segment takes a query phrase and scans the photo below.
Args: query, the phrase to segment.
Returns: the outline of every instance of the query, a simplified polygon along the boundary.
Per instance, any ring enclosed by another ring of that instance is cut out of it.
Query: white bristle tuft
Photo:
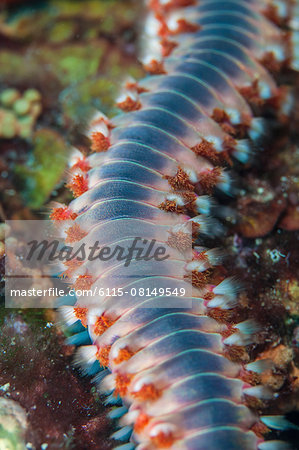
[[[197,183],[198,181],[198,177],[195,170],[189,167],[185,166],[182,166],[183,170],[185,171],[188,176],[191,183]]]
[[[241,283],[234,277],[230,277],[225,279],[220,283],[213,289],[213,293],[216,295],[221,295],[230,298],[234,299],[237,296],[241,289]]]
[[[114,374],[110,374],[106,376],[105,377],[104,379],[100,381],[99,389],[101,393],[109,393],[113,391],[115,389],[116,385],[115,375]]]
[[[198,224],[200,226],[199,231],[200,234],[202,234],[214,236],[218,236],[222,234],[223,232],[223,228],[221,224],[216,220],[213,218],[206,216],[201,215],[195,217],[189,220],[191,221]]]
[[[299,427],[289,421],[284,417],[286,416],[278,415],[270,415],[268,416],[262,416],[260,419],[266,426],[273,429],[280,430],[294,429],[299,430]]]
[[[273,368],[273,363],[272,361],[268,359],[263,359],[265,360],[260,360],[250,363],[245,366],[246,368],[246,370],[251,371],[257,373],[261,373],[268,370]]]
[[[121,407],[114,408],[113,410],[108,413],[108,417],[113,420],[115,419],[119,419],[123,417],[127,412],[128,411],[126,407],[125,406],[121,406]]]
[[[266,82],[259,80],[258,84],[259,92],[260,95],[262,99],[267,100],[272,96],[271,88],[270,87]]]
[[[269,400],[273,398],[273,394],[271,390],[268,388],[264,386],[256,386],[252,387],[243,389],[243,393],[249,396],[259,398],[257,399],[262,399]]]
[[[220,308],[225,310],[235,308],[233,307],[237,306],[238,302],[237,298],[229,298],[222,296],[218,295],[213,298],[213,299],[209,301],[208,306],[211,308]]]
[[[241,334],[237,332],[227,338],[223,341],[225,345],[230,345],[243,346],[248,344],[252,342],[251,341],[248,336],[247,338],[245,337]]]
[[[131,425],[135,423],[138,418],[140,411],[136,410],[131,410],[133,411],[130,411],[122,417],[121,421],[121,425],[123,426],[127,425]]]
[[[150,437],[154,437],[161,433],[167,435],[176,431],[176,426],[170,423],[160,423],[156,425],[152,427],[152,428],[150,431]]]
[[[248,131],[248,133],[251,139],[254,141],[260,138],[265,135],[266,128],[266,120],[262,118],[258,117],[256,117],[251,120],[250,128]]]
[[[96,360],[97,350],[97,346],[95,345],[88,345],[86,346],[82,346],[78,348],[75,354],[75,364],[78,365],[86,364],[90,365],[94,363]]]
[[[79,320],[75,315],[74,308],[73,306],[61,306],[59,309],[59,311],[65,323],[70,326],[71,325],[72,325]]]
[[[258,445],[258,450],[294,450],[294,447],[290,446],[292,445],[287,443],[288,442],[280,441],[265,441],[267,442],[263,442]]]
[[[185,202],[182,198],[182,197],[176,194],[167,194],[166,196],[166,200],[175,201],[178,206],[184,206],[185,204]]]
[[[230,176],[227,172],[223,171],[222,172],[217,183],[217,188],[224,192],[225,194],[230,195],[231,193],[231,180]]]
[[[242,334],[250,334],[250,335],[258,332],[261,330],[261,326],[255,321],[251,319],[249,319],[236,325],[233,326],[238,329]]]
[[[138,100],[138,96],[135,92],[127,90],[120,94],[116,100],[116,103],[120,103],[125,102],[129,97],[132,101],[136,101]]]
[[[128,440],[132,432],[132,428],[128,426],[124,427],[112,434],[111,437],[112,439],[124,441]]]
[[[241,116],[239,111],[235,109],[231,108],[226,108],[225,111],[228,116],[229,116],[230,122],[234,125],[239,125],[241,122]]]
[[[197,198],[195,202],[198,212],[205,215],[210,214],[211,212],[212,207],[214,206],[213,201],[210,196],[204,195],[197,197]]]
[[[237,144],[233,152],[233,156],[240,162],[244,164],[248,162],[250,158],[252,152],[251,149],[251,145],[249,141],[245,139],[237,141]]]
[[[207,136],[205,140],[212,144],[214,148],[217,152],[221,152],[223,149],[223,141],[219,137],[213,136]]]

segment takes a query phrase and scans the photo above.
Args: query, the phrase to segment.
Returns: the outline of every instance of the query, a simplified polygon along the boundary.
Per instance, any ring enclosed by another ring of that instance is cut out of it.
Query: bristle
[[[111,438],[116,440],[125,441],[129,440],[130,437],[132,433],[132,428],[128,426],[126,426],[117,431],[111,435]]]
[[[215,295],[219,295],[230,298],[234,299],[238,294],[240,291],[242,287],[240,282],[235,278],[237,277],[230,277],[223,280],[223,281],[213,288],[213,292]]]
[[[75,223],[72,227],[68,228],[65,232],[66,233],[66,237],[65,242],[68,243],[73,243],[79,241],[84,238],[87,234],[86,232],[81,229],[79,225]]]
[[[258,450],[295,450],[293,446],[290,444],[286,442],[282,441],[265,441],[267,442],[263,442],[258,445]]]
[[[258,398],[259,399],[263,399],[268,400],[273,399],[274,396],[272,391],[268,388],[263,386],[254,386],[252,387],[243,389],[243,393],[249,396]]]
[[[156,447],[161,449],[166,448],[172,447],[175,441],[175,433],[176,429],[174,425],[167,423],[161,423],[157,425],[156,425],[151,429],[150,433],[150,437],[152,441],[156,446]]]
[[[116,103],[118,107],[119,108],[125,112],[129,112],[138,110],[141,108],[141,104],[137,96],[132,93],[128,93],[121,96],[119,98]]]
[[[66,186],[68,188],[73,192],[74,197],[78,197],[88,190],[88,182],[86,177],[82,175],[78,174],[76,174],[73,178]]]
[[[201,234],[213,236],[218,236],[222,234],[223,232],[223,228],[221,224],[216,220],[213,218],[206,216],[197,216],[189,220],[199,225],[199,233]]]
[[[299,426],[294,425],[294,424],[287,420],[284,416],[279,415],[275,415],[269,416],[271,415],[267,416],[262,416],[260,419],[266,426],[272,429],[278,430],[282,430],[293,429],[299,430]]]
[[[69,326],[73,324],[79,320],[78,317],[76,317],[73,306],[61,306],[59,309],[60,314],[62,315],[63,319],[68,326],[69,324]]]
[[[109,138],[102,133],[100,132],[93,132],[91,138],[92,141],[91,150],[95,152],[102,152],[107,151],[110,146],[110,142]]]
[[[73,212],[66,206],[61,206],[63,207],[53,208],[51,215],[50,213],[50,219],[52,220],[59,221],[70,220],[74,220],[77,216],[77,214]]]
[[[254,372],[258,374],[262,373],[272,368],[273,366],[273,364],[271,360],[266,359],[264,360],[258,360],[254,362],[250,363],[246,365],[246,370]]]
[[[119,419],[126,414],[128,410],[125,406],[121,406],[114,409],[108,413],[108,417],[112,420]]]
[[[75,354],[75,364],[78,365],[88,364],[89,365],[93,364],[96,361],[97,347],[96,345],[89,345],[87,346],[82,346],[78,349],[77,350]]]

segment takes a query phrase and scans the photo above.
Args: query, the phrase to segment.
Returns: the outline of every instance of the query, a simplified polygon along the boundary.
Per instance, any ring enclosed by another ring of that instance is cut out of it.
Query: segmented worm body
[[[256,373],[264,369],[263,361],[254,362],[245,366],[230,354],[252,342],[258,327],[251,319],[235,325],[211,317],[210,310],[218,311],[219,315],[237,304],[237,289],[232,278],[225,279],[216,268],[222,264],[222,251],[194,245],[188,262],[181,256],[189,245],[187,229],[191,223],[192,241],[222,233],[222,228],[210,216],[217,208],[211,198],[216,189],[231,194],[229,170],[236,160],[245,164],[265,134],[264,114],[270,114],[279,121],[286,117],[291,107],[292,97],[288,89],[277,84],[278,76],[286,67],[296,68],[296,32],[286,31],[295,26],[296,3],[285,0],[199,0],[152,0],[149,5],[151,13],[145,25],[146,54],[144,64],[150,75],[137,83],[129,79],[117,105],[126,112],[110,120],[100,113],[95,117],[88,132],[94,153],[86,157],[76,153],[73,159],[71,187],[76,197],[68,207],[62,206],[53,211],[52,218],[64,222],[68,242],[78,248],[82,242],[98,242],[100,247],[108,245],[114,249],[119,245],[132,243],[136,236],[169,246],[170,258],[159,262],[132,261],[128,268],[113,261],[68,261],[66,272],[78,288],[98,287],[100,292],[89,305],[64,306],[62,310],[69,325],[79,320],[87,329],[93,344],[80,348],[78,357],[94,368],[97,360],[104,369],[97,377],[103,391],[122,397],[123,405],[111,415],[120,418],[121,428],[113,437],[120,439],[132,438],[122,448],[193,450],[220,449],[241,450],[287,448],[285,443],[264,440],[262,434],[264,424],[271,426],[274,419],[268,416],[261,419],[245,405],[244,397],[268,398],[272,394],[260,385],[253,385]],[[150,293],[156,288],[170,289],[171,293],[189,285],[192,280],[193,290],[176,304],[175,295],[131,295],[141,288]],[[122,288],[122,296],[108,296],[106,288]],[[175,275],[182,272],[186,275],[181,280]]]

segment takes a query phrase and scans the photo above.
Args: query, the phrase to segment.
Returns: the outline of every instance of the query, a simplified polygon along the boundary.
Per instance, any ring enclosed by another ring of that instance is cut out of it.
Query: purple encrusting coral
[[[190,260],[186,263],[182,255],[189,245],[187,229],[191,223],[194,243],[199,235],[202,242],[222,232],[222,228],[208,216],[218,210],[211,198],[216,189],[230,194],[232,190],[227,168],[237,160],[247,164],[252,151],[266,136],[266,123],[262,118],[270,115],[278,121],[286,120],[292,105],[292,96],[289,90],[279,84],[279,74],[286,68],[297,68],[296,32],[283,32],[279,26],[292,26],[297,11],[292,2],[252,1],[164,1],[152,0],[149,6],[152,11],[146,23],[148,53],[145,58],[145,66],[152,75],[137,83],[128,81],[126,93],[118,100],[118,106],[127,113],[110,120],[100,114],[94,118],[89,131],[94,154],[86,157],[75,154],[69,185],[77,198],[67,207],[63,205],[52,212],[52,219],[66,220],[66,241],[76,246],[97,241],[100,246],[132,242],[135,235],[169,245],[170,259],[157,267],[150,264],[137,263],[125,268],[114,261],[107,264],[73,260],[68,263],[66,273],[77,289],[102,288],[102,294],[94,298],[91,305],[63,306],[62,311],[69,325],[79,320],[88,331],[93,344],[79,348],[78,361],[87,363],[93,372],[96,361],[110,370],[102,370],[96,377],[103,391],[120,396],[125,404],[111,414],[119,418],[123,428],[114,434],[115,439],[132,439],[123,449],[155,450],[160,448],[183,449],[287,449],[287,443],[276,441],[265,442],[263,436],[269,426],[281,430],[287,425],[281,416],[260,416],[248,407],[256,400],[273,398],[272,392],[261,384],[260,374],[272,367],[269,361],[259,360],[244,364],[244,347],[253,343],[260,326],[250,318],[239,323],[232,323],[227,312],[237,305],[238,284],[231,278],[225,278],[222,268],[223,251],[195,245]],[[180,299],[180,308],[169,305],[169,296],[152,294],[155,289],[168,288],[173,292],[192,282],[192,295]],[[132,289],[149,289],[149,297],[132,295]],[[121,288],[123,295],[116,297],[106,295],[109,288]],[[175,274],[181,270],[185,271],[184,281]]]

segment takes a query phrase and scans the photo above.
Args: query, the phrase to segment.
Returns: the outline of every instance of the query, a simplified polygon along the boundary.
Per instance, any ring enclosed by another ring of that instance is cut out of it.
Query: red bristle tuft
[[[151,438],[152,443],[153,442],[156,447],[161,449],[168,448],[172,447],[175,441],[175,438],[172,432],[170,431],[166,432],[160,431],[156,436],[152,437]]]
[[[129,385],[133,377],[133,375],[131,374],[122,374],[118,373],[117,375],[116,373],[116,387],[114,392],[114,396],[117,397],[118,395],[122,396],[126,395],[128,388]]]
[[[172,52],[178,45],[176,42],[168,40],[169,39],[164,38],[161,40],[162,52],[162,56],[164,57],[168,57]]]
[[[135,91],[139,94],[143,93],[148,92],[148,89],[144,88],[140,86],[139,86],[137,82],[132,82],[128,81],[125,86],[127,90],[131,90]]]
[[[75,223],[73,226],[66,230],[66,234],[67,236],[65,240],[66,243],[71,243],[79,241],[87,235],[87,233],[81,229],[79,225]]]
[[[109,363],[109,355],[111,348],[112,347],[107,345],[102,347],[97,351],[96,357],[100,363],[102,367],[108,367]]]
[[[68,278],[72,276],[73,272],[83,264],[83,261],[79,261],[78,259],[74,258],[70,260],[64,262],[64,264],[67,268],[67,270],[63,272],[62,276]]]
[[[135,100],[133,99],[129,96],[127,96],[125,100],[117,103],[118,108],[119,108],[125,112],[129,112],[138,110],[141,108],[141,104],[139,100]]]
[[[144,69],[149,73],[153,75],[156,75],[164,74],[168,73],[166,72],[162,61],[158,61],[154,59],[148,63],[144,65]]]
[[[137,418],[134,425],[134,430],[136,433],[140,433],[149,422],[150,418],[149,416],[142,412],[141,412]]]
[[[78,169],[82,171],[82,172],[86,172],[90,170],[91,168],[91,167],[85,157],[81,159],[79,158],[76,162],[71,168],[71,170],[76,170]]]
[[[176,30],[174,31],[170,31],[169,35],[176,35],[182,33],[190,33],[199,31],[201,27],[199,25],[191,23],[184,19],[178,19],[177,22],[178,26]]]
[[[150,383],[148,384],[144,384],[138,391],[134,392],[132,392],[132,396],[137,399],[143,401],[154,400],[158,399],[161,395],[161,390],[158,389],[154,384]]]
[[[102,152],[107,151],[110,146],[110,142],[109,138],[104,135],[103,133],[99,132],[93,132],[91,138],[92,141],[91,150],[95,152]]]
[[[86,178],[82,175],[78,174],[76,174],[70,183],[69,183],[65,186],[70,189],[75,197],[78,197],[88,190],[88,182]]]
[[[59,221],[70,220],[74,220],[77,216],[78,215],[67,208],[69,207],[60,207],[58,208],[53,208],[50,218],[52,220]]]
[[[86,290],[90,289],[94,281],[91,275],[87,274],[83,275],[80,275],[76,280],[73,286],[75,290]]]

